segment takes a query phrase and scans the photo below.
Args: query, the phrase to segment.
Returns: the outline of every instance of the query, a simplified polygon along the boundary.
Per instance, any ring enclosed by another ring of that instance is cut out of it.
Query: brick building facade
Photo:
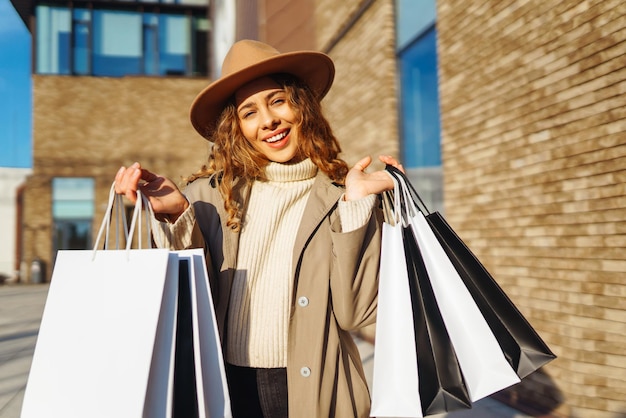
[[[194,97],[207,83],[204,79],[128,77],[115,78],[33,75],[33,171],[27,182],[24,193],[23,252],[27,269],[33,259],[39,258],[48,266],[53,266],[53,238],[52,182],[55,178],[78,177],[94,178],[95,187],[95,209],[92,236],[96,234],[106,207],[110,187],[116,172],[121,165],[128,165],[137,160],[150,170],[167,176],[176,181],[192,173],[204,163],[208,154],[208,143],[195,133],[188,121],[188,108]],[[48,281],[51,274],[51,268],[46,268]],[[30,277],[29,272],[24,272],[23,277]]]
[[[621,0],[499,1],[466,2],[459,0],[439,0],[437,21],[440,73],[444,199],[447,218],[490,269],[506,291],[558,355],[558,359],[501,396],[516,404],[528,403],[563,416],[582,417],[620,417],[626,414],[626,37],[626,4]]]

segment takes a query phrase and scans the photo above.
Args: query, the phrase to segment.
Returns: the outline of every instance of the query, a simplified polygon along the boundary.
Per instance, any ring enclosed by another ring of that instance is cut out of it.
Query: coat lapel
[[[320,170],[317,175],[305,208],[295,240],[292,266],[296,269],[301,255],[308,241],[321,222],[337,203],[339,199],[344,192],[343,188],[336,185],[322,172]]]

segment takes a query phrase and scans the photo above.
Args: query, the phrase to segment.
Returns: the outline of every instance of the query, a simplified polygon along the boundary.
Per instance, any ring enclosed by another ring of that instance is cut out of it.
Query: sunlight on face
[[[254,148],[263,154],[268,160],[281,163],[290,162],[297,162],[298,158],[299,133],[296,115],[289,104],[287,92],[276,82],[269,77],[262,77],[242,86],[235,94],[235,98],[239,123],[241,129],[244,136]]]

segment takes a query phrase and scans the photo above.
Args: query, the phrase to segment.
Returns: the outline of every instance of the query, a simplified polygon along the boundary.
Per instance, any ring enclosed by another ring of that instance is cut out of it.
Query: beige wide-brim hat
[[[191,105],[190,114],[191,123],[202,136],[210,140],[217,121],[228,101],[240,87],[258,78],[273,74],[284,73],[293,75],[309,86],[309,87],[320,101],[329,90],[333,82],[335,70],[333,62],[330,57],[323,53],[314,51],[301,51],[285,53],[281,53],[272,47],[261,42],[249,40],[242,40],[233,45],[224,59],[221,77],[213,82],[199,93]]]

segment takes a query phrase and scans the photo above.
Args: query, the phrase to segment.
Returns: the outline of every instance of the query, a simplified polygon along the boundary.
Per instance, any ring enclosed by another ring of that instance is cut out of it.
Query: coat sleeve
[[[354,330],[374,323],[376,318],[381,239],[382,214],[377,204],[371,214],[368,221],[362,226],[349,232],[341,232],[340,220],[336,218],[331,226],[332,252],[333,259],[330,284],[333,309],[336,318],[340,327],[345,330]]]
[[[152,217],[153,238],[158,248],[167,248],[171,250],[179,250],[193,248],[204,248],[204,241],[196,221],[193,205],[190,205],[186,211],[173,223],[162,222]]]
[[[219,219],[215,210],[211,211],[206,210],[207,207],[215,207],[214,201],[218,193],[214,187],[210,187],[210,179],[206,178],[201,178],[188,185],[184,191],[184,193],[190,204],[186,211],[173,223],[161,222],[156,219],[152,218],[153,237],[158,247],[174,250],[180,250],[192,248],[205,248],[205,235],[213,224],[219,224]]]

